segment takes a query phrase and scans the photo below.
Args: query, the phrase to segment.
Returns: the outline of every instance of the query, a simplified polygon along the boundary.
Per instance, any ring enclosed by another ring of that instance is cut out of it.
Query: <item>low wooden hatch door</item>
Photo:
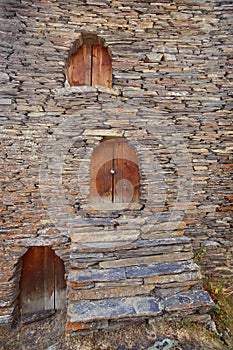
[[[109,203],[130,203],[139,201],[140,191],[140,180],[137,156],[135,152],[124,138],[112,138],[103,141],[93,152],[91,160],[90,179],[90,199],[92,202]]]
[[[33,314],[46,312],[48,310],[53,310],[64,309],[66,302],[66,288],[64,263],[61,260],[50,247],[31,247],[23,257],[21,280],[20,285],[20,306],[22,315],[29,314]]]

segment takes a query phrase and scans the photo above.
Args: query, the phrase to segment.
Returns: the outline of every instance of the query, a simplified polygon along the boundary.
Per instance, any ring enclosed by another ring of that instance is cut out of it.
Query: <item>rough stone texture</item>
[[[107,299],[99,301],[81,301],[74,304],[69,307],[68,311],[68,315],[70,311],[70,322],[85,322],[95,320],[108,319],[112,319],[121,317],[124,315],[125,317],[148,316],[155,316],[161,314],[164,308],[164,304],[161,299],[156,299],[152,297],[133,297],[129,298],[115,298]]]
[[[126,298],[141,298],[142,303],[136,316],[150,317],[143,305],[149,300],[160,298],[167,304],[163,312],[172,312],[183,315],[207,312],[213,305],[204,292],[197,292],[201,276],[197,266],[192,261],[192,245],[198,253],[207,250],[199,260],[205,274],[232,280],[232,196],[231,189],[232,149],[232,1],[165,1],[82,0],[78,2],[73,0],[1,1],[0,121],[1,125],[1,163],[2,212],[0,291],[0,323],[10,324],[17,319],[19,312],[18,298],[22,256],[30,246],[50,245],[64,261],[67,275],[67,331],[107,327],[108,321],[91,323],[89,317],[77,325],[77,310],[80,305],[99,305],[99,314],[119,296],[118,305]],[[93,150],[104,136],[124,136],[138,155],[141,180],[141,196],[139,206],[127,205],[123,208],[99,208],[89,202],[90,158]],[[92,32],[103,38],[112,55],[113,75],[113,88],[89,87],[69,87],[66,81],[65,68],[69,50],[82,31]],[[124,318],[133,314],[118,307],[115,317]],[[77,301],[79,290],[83,296]],[[106,319],[113,316],[106,311]],[[85,300],[85,292],[89,297],[89,302]]]

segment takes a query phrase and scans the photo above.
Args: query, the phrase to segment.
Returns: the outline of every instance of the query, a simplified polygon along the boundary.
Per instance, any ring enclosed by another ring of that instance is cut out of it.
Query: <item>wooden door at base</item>
[[[60,306],[65,305],[64,294],[66,287],[64,276],[65,271],[63,262],[54,252],[50,247],[31,247],[23,258],[23,262],[20,286],[20,306],[23,314],[42,312],[46,310],[56,309],[58,304],[60,308],[64,308]],[[57,303],[55,299],[59,299]],[[60,300],[61,297],[64,300]]]

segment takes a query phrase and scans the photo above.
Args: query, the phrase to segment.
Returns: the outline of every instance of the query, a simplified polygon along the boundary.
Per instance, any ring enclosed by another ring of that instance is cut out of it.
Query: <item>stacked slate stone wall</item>
[[[8,325],[19,316],[19,285],[22,256],[30,246],[51,246],[64,262],[67,276],[67,332],[105,327],[115,320],[137,317],[148,317],[160,314],[194,315],[198,312],[204,316],[211,304],[207,294],[200,287],[200,271],[192,259],[195,250],[204,273],[231,281],[232,273],[231,201],[232,133],[232,38],[232,1],[134,1],[88,0],[84,1],[64,0],[44,1],[10,1],[1,2],[1,71],[0,75],[1,93],[0,101],[2,181],[1,286],[0,322]],[[141,196],[139,205],[114,210],[98,210],[89,200],[90,158],[93,150],[104,137],[125,137],[138,156],[141,186]],[[66,63],[70,49],[83,31],[96,34],[103,39],[112,56],[113,88],[89,87],[69,87],[66,80]]]

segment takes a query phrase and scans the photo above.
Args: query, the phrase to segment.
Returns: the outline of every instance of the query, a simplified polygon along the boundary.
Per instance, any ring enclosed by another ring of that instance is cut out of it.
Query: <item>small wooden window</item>
[[[20,285],[20,307],[22,311],[22,315],[32,315],[36,316],[36,314],[40,315],[46,314],[46,311],[50,310],[50,311],[64,308],[66,303],[66,284],[64,276],[65,274],[65,269],[62,261],[50,247],[31,247],[23,257],[22,271]]]
[[[134,150],[130,147],[125,139],[121,138],[114,138],[105,140],[93,151],[91,159],[90,178],[90,201],[97,203],[130,203],[139,201],[140,193],[140,180],[137,156]]]
[[[103,46],[102,41],[96,36],[82,36],[81,46],[77,42],[74,50],[73,48],[68,58],[67,67],[67,77],[68,81],[71,86],[80,86],[84,85],[93,86],[98,85],[103,87],[112,88],[112,67],[111,58],[109,52],[107,48]]]

